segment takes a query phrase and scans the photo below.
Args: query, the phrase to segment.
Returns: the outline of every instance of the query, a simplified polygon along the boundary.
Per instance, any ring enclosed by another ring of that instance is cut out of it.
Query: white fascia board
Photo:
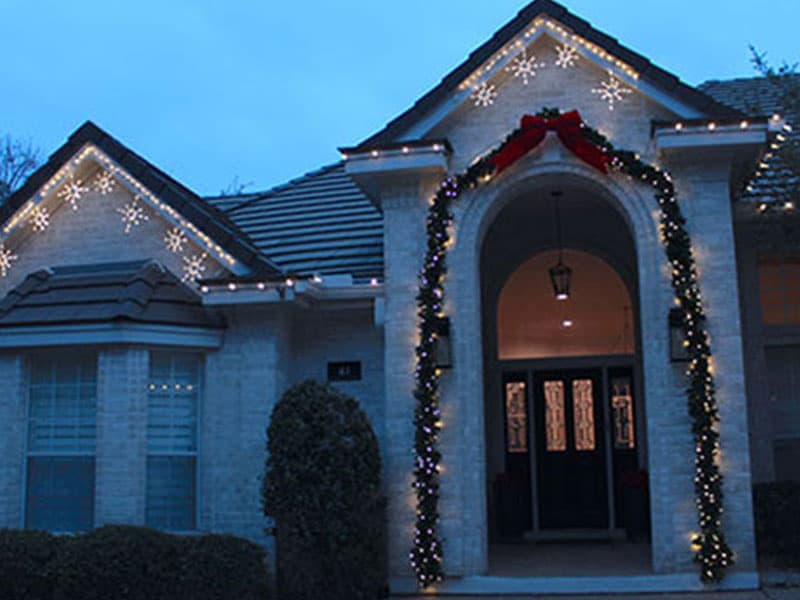
[[[383,297],[384,288],[382,284],[360,284],[333,286],[304,281],[299,281],[293,286],[285,288],[282,294],[278,289],[272,287],[262,290],[250,287],[233,290],[226,288],[212,288],[203,294],[202,299],[204,305],[212,306],[254,305],[273,304],[285,302],[301,302],[309,299],[322,302],[329,301],[372,299]]]
[[[62,346],[106,345],[129,344],[138,345],[171,346],[211,349],[222,347],[224,331],[217,329],[160,325],[121,323],[97,324],[11,327],[0,329],[0,348],[22,348]]]
[[[422,149],[416,148],[406,154],[401,150],[367,152],[348,155],[345,164],[347,174],[354,177],[376,175],[394,174],[405,171],[413,171],[417,172],[426,170],[447,171],[447,159],[444,148],[440,147],[438,149],[428,148]]]
[[[617,66],[598,56],[580,44],[575,44],[565,35],[555,30],[545,30],[541,28],[533,35],[525,39],[520,50],[536,42],[541,36],[546,35],[559,42],[568,44],[575,48],[579,55],[605,71],[611,71],[618,79],[661,106],[684,119],[702,118],[704,115],[697,110],[657,87],[641,79],[634,79]],[[468,100],[472,93],[472,88],[463,89],[459,86],[447,97],[409,129],[399,136],[397,141],[421,139],[460,105]],[[517,57],[517,52],[510,52],[505,56],[498,60],[487,74],[479,78],[479,81],[489,81],[509,65]],[[561,110],[572,110],[573,106],[561,106]]]
[[[713,147],[724,148],[728,147],[759,146],[766,144],[768,140],[768,124],[753,124],[744,129],[739,125],[719,126],[713,129],[706,126],[702,127],[686,128],[678,130],[673,127],[668,127],[657,129],[654,135],[658,150],[664,151]]]

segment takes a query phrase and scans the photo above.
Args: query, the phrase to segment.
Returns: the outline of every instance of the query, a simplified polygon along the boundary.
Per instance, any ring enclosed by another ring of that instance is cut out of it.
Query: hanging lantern
[[[433,330],[436,336],[433,352],[434,361],[438,369],[452,369],[452,353],[450,333],[450,319],[447,317],[438,317],[435,322]]]
[[[567,300],[570,295],[571,276],[572,270],[563,263],[563,249],[559,201],[563,194],[560,190],[554,190],[551,194],[553,198],[555,217],[555,224],[557,244],[559,252],[559,256],[557,264],[548,270],[556,299],[560,301]]]
[[[564,300],[569,299],[572,270],[562,262],[560,257],[558,262],[554,267],[550,268],[549,273],[555,296],[557,300]]]

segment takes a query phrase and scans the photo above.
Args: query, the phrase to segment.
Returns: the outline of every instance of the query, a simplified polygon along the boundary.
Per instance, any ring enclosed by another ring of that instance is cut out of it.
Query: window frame
[[[71,348],[43,350],[23,354],[23,380],[24,391],[21,395],[23,403],[24,447],[21,472],[20,515],[19,527],[24,530],[28,530],[29,468],[29,461],[31,457],[50,457],[59,458],[66,457],[91,458],[93,473],[92,498],[92,529],[96,524],[97,494],[98,419],[99,389],[99,353],[95,348],[76,347]],[[90,355],[94,358],[95,370],[95,395],[94,422],[95,428],[94,449],[92,453],[85,452],[59,453],[39,451],[32,451],[30,442],[31,426],[31,388],[33,380],[33,366],[36,359],[45,358],[55,360],[63,360],[63,356],[70,356],[73,351],[85,356]],[[51,530],[52,534],[71,534],[80,533],[79,531],[59,530]]]
[[[145,446],[144,477],[144,510],[143,521],[145,526],[176,534],[194,534],[201,531],[200,520],[202,504],[201,483],[201,458],[204,454],[202,450],[205,385],[205,370],[206,354],[200,350],[181,347],[150,347],[148,351],[148,362],[146,392],[147,398],[145,414],[144,442]],[[197,379],[196,383],[197,391],[195,410],[195,439],[193,452],[181,451],[173,451],[168,454],[151,454],[148,447],[149,437],[151,372],[154,354],[165,354],[171,357],[181,354],[196,357],[198,364]],[[169,529],[158,527],[147,522],[148,495],[147,491],[149,471],[148,463],[150,456],[167,458],[174,457],[194,457],[194,478],[193,529]]]

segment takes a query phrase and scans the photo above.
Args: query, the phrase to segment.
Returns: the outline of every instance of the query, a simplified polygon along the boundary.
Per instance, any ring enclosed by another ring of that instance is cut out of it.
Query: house
[[[550,0],[535,0],[408,110],[356,147],[343,149],[343,160],[263,193],[203,199],[90,122],[78,129],[0,209],[0,526],[73,531],[109,523],[145,524],[174,531],[230,532],[270,545],[259,497],[267,423],[274,403],[291,384],[311,377],[329,382],[360,400],[380,440],[388,505],[389,558],[392,590],[412,591],[419,580],[443,592],[663,591],[712,587],[757,587],[751,487],[754,482],[800,478],[800,392],[794,372],[800,357],[800,261],[782,232],[794,206],[774,199],[787,181],[775,155],[789,133],[774,90],[763,80],[714,81],[694,89]],[[446,256],[448,268],[444,282],[425,280]],[[450,219],[432,199],[454,199]],[[630,154],[616,154],[591,132]],[[420,323],[418,311],[435,316],[435,323]],[[691,252],[667,254],[686,241]]]

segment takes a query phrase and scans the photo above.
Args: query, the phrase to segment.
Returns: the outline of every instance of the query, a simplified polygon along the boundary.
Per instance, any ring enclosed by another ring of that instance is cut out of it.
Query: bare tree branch
[[[0,139],[0,204],[26,181],[27,177],[39,166],[39,152],[30,141],[24,141],[12,138],[9,134]]]

